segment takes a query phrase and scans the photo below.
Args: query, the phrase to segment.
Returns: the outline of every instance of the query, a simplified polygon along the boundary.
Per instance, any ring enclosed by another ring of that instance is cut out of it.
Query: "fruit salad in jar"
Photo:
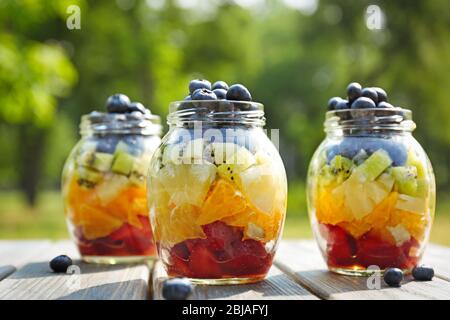
[[[148,214],[146,177],[151,157],[160,142],[160,130],[159,117],[154,115],[140,103],[132,103],[126,95],[116,94],[107,99],[106,113],[95,111],[82,117],[81,130],[82,139],[77,144],[66,162],[63,172],[62,186],[64,205],[69,231],[77,246],[83,259],[88,262],[110,264],[142,261],[156,256],[156,248],[154,243]]]
[[[151,219],[160,258],[170,277],[187,277],[198,283],[213,284],[249,283],[262,280],[270,269],[282,228],[286,211],[287,185],[284,167],[278,152],[263,130],[264,114],[262,105],[252,102],[250,92],[242,85],[229,86],[221,80],[212,85],[206,80],[193,80],[190,84],[190,95],[183,101],[171,103],[168,119],[170,129],[152,160],[149,175],[149,202]]]
[[[387,102],[387,94],[382,88],[363,88],[357,83],[351,83],[347,89],[348,99],[336,98],[330,99],[325,124],[326,138],[318,148],[311,162],[308,175],[308,204],[313,230],[321,251],[330,270],[347,275],[366,275],[378,270],[395,267],[408,272],[419,263],[427,242],[433,219],[435,206],[435,181],[430,161],[422,148],[412,135],[415,125],[412,119],[411,111],[396,107]]]

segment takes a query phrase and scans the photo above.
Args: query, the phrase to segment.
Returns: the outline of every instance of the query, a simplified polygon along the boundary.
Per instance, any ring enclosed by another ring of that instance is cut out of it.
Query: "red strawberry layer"
[[[150,223],[148,217],[139,216],[139,218],[143,228],[137,228],[125,222],[120,228],[113,232],[108,236],[92,240],[85,239],[80,228],[76,229],[75,233],[79,250],[82,256],[152,256],[156,255],[156,247],[154,243]]]
[[[247,277],[265,275],[268,271],[272,263],[273,254],[266,252],[264,243],[251,239],[243,240],[243,234],[242,229],[235,227],[229,226],[222,222],[219,221],[203,226],[203,228],[207,239],[194,239],[184,241],[172,247],[170,251],[170,258],[168,271],[171,276],[184,276],[192,278],[214,278]]]
[[[418,263],[419,257],[410,254],[414,248],[418,248],[419,244],[417,240],[413,238],[399,246],[394,245],[380,238],[368,233],[356,240],[343,229],[337,226],[321,224],[320,229],[322,236],[327,240],[326,254],[327,264],[331,267],[339,268],[360,267],[367,268],[368,266],[375,265],[382,269],[390,267],[396,267],[404,269],[410,269]]]

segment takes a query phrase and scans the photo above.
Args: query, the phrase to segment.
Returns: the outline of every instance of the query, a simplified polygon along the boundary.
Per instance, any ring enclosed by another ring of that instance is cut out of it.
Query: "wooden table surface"
[[[310,240],[289,240],[281,243],[275,258],[274,265],[265,281],[256,284],[227,286],[195,286],[193,299],[297,299],[302,300],[337,299],[450,299],[450,248],[437,245],[429,245],[423,262],[431,265],[435,268],[436,276],[431,282],[416,282],[407,277],[401,288],[389,288],[381,281],[381,289],[367,289],[367,278],[336,275],[327,271],[325,264],[314,242]],[[140,300],[151,299],[161,299],[161,283],[167,277],[159,261],[149,265],[144,264],[107,266],[87,264],[77,260],[71,274],[55,274],[50,271],[48,263],[55,255],[66,254],[74,258],[78,257],[77,251],[70,241],[0,241],[0,299],[136,299]]]

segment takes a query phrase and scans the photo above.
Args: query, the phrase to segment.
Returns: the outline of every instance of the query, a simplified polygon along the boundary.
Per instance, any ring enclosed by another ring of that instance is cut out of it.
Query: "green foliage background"
[[[269,128],[280,128],[281,150],[288,172],[290,183],[290,222],[305,216],[304,191],[303,184],[309,159],[324,136],[322,124],[328,98],[337,95],[343,96],[348,82],[357,81],[364,85],[385,87],[393,104],[413,109],[417,127],[415,136],[428,152],[435,169],[438,187],[438,206],[444,216],[450,187],[450,107],[450,2],[443,0],[422,1],[418,0],[301,0],[297,1],[267,0],[253,1],[209,0],[98,0],[94,1],[72,0],[0,0],[0,186],[2,203],[0,207],[0,237],[52,236],[66,235],[61,223],[56,225],[54,233],[43,228],[41,233],[26,232],[25,222],[17,222],[17,217],[50,214],[37,204],[36,210],[22,206],[23,200],[35,205],[40,193],[35,190],[58,190],[59,176],[66,156],[78,138],[78,123],[81,115],[103,107],[106,96],[116,92],[122,92],[149,106],[154,113],[166,116],[169,102],[186,96],[188,81],[195,77],[244,83],[250,88],[255,99],[265,103]],[[366,7],[372,4],[380,5],[386,18],[383,30],[368,30],[365,20]],[[74,4],[81,8],[81,30],[70,30],[66,27],[67,7]],[[295,3],[304,4],[299,9],[285,4]],[[58,202],[58,196],[44,196]],[[57,204],[52,212],[61,211]]]

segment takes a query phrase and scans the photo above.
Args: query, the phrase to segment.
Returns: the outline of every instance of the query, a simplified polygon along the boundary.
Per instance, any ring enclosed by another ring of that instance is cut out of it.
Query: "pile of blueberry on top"
[[[330,111],[334,110],[355,109],[382,108],[394,108],[394,106],[387,102],[388,98],[386,92],[382,88],[376,87],[369,87],[363,88],[360,84],[356,82],[351,82],[347,87],[347,99],[336,97],[331,98],[328,102],[328,110]]]
[[[210,81],[202,79],[196,79],[189,82],[189,94],[184,100],[188,101],[192,100],[196,101],[207,100],[222,100],[245,101],[252,101],[252,97],[248,89],[244,85],[240,84],[234,84],[230,86],[224,81],[217,81],[212,85]]]
[[[133,114],[131,113],[142,114],[151,114],[150,110],[145,107],[142,103],[138,102],[131,102],[128,96],[118,93],[107,98],[106,104],[106,109],[108,113],[122,114],[126,113]]]

